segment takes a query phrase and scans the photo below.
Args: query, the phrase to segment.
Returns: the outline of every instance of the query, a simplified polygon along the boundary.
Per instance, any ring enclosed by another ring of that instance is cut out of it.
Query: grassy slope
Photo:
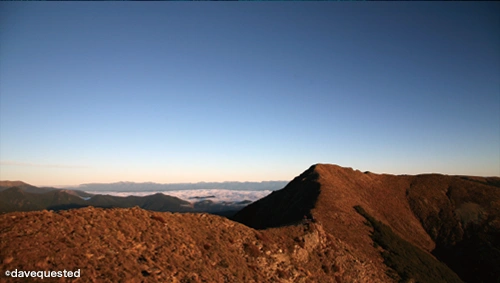
[[[407,282],[413,280],[417,282],[463,282],[452,270],[429,254],[408,242],[404,240],[394,233],[390,227],[377,220],[370,215],[360,206],[355,206],[356,211],[360,214],[367,220],[369,225],[373,228],[373,232],[371,236],[375,244],[383,248],[382,254],[385,264],[397,272],[401,282]]]

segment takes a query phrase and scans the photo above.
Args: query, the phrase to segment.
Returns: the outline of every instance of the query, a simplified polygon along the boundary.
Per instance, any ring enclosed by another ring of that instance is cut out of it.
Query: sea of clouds
[[[200,189],[198,190],[187,190],[165,191],[147,191],[131,192],[109,191],[104,192],[102,191],[86,191],[87,193],[94,194],[110,195],[123,197],[130,196],[143,196],[152,195],[158,193],[162,193],[166,195],[173,196],[191,202],[196,202],[205,199],[211,200],[215,202],[237,202],[247,200],[252,201],[252,202],[262,198],[268,195],[273,191],[270,190],[246,191],[219,189]]]

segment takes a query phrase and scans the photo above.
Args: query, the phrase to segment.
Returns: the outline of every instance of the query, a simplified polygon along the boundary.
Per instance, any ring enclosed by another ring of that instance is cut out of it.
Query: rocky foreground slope
[[[375,279],[351,253],[345,244],[325,233],[321,225],[306,223],[288,227],[259,231],[222,217],[208,214],[185,214],[147,211],[139,208],[121,209],[103,209],[90,207],[66,211],[19,212],[0,215],[0,256],[2,273],[15,270],[54,271],[80,271],[79,282],[349,282],[358,281],[371,282]],[[68,282],[73,280],[62,278],[44,278],[43,282]],[[7,277],[2,274],[1,282],[25,282],[17,278]]]
[[[5,271],[20,270],[49,271],[80,270],[79,282],[398,282],[495,282],[499,280],[500,178],[485,178],[435,175],[396,176],[357,171],[333,165],[318,164],[313,166],[292,181],[283,189],[246,207],[234,217],[237,222],[218,216],[206,214],[154,212],[137,208],[122,208],[104,209],[91,207],[62,211],[15,212],[0,215],[0,250],[1,282],[32,282],[4,276]],[[38,282],[69,282],[75,279],[47,278]]]

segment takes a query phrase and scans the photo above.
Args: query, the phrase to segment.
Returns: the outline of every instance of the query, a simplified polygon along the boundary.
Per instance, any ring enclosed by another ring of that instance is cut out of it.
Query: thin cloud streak
[[[0,165],[5,166],[20,166],[29,167],[50,168],[58,168],[75,169],[90,168],[89,166],[81,165],[77,165],[57,164],[44,164],[27,162],[11,161],[0,161]]]

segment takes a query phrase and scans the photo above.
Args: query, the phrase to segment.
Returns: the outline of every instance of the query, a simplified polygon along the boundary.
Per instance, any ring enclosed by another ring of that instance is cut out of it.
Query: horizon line
[[[76,187],[86,185],[105,185],[125,183],[134,184],[145,184],[168,185],[192,184],[207,184],[230,183],[255,183],[276,182],[290,182],[290,180],[274,180],[252,181],[209,181],[187,182],[182,182],[162,183],[150,181],[141,182],[127,181],[105,182],[99,182],[83,183],[72,185],[36,185],[20,180],[0,180],[0,182],[19,182],[23,183],[27,185],[38,187],[48,187],[61,188]]]

